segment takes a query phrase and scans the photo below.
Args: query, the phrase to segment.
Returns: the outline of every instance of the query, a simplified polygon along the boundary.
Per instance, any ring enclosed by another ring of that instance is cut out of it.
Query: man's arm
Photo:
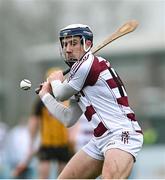
[[[59,71],[55,72],[51,74],[50,75],[47,79],[47,83],[49,83],[49,86],[47,86],[47,89],[44,89],[51,94],[52,93],[57,101],[63,101],[67,100],[74,95],[78,93],[78,91],[70,86],[67,82],[66,79],[64,81],[64,77],[62,71]]]
[[[58,102],[57,101],[51,94],[47,93],[43,95],[45,96],[41,96],[41,98],[43,102],[51,114],[64,124],[67,127],[71,127],[79,118],[82,115],[82,111],[78,104],[76,100],[72,100],[72,99],[68,102],[70,102],[68,107]]]
[[[64,124],[66,127],[70,127],[71,126],[78,120],[82,113],[82,111],[78,104],[76,100],[71,100],[70,99],[73,95],[77,94],[78,91],[77,91],[71,87],[69,85],[64,79],[62,72],[63,71],[59,71],[52,74],[48,77],[47,81],[42,84],[42,88],[39,93],[39,95],[41,99],[51,114]],[[70,100],[70,101],[69,107],[64,106],[64,105],[57,101],[64,101],[66,100]],[[53,96],[51,95],[52,93],[53,90]]]
[[[35,115],[33,115],[29,118],[28,123],[28,127],[30,138],[30,142],[27,156],[24,159],[24,160],[19,163],[14,170],[12,174],[12,175],[14,175],[12,176],[17,178],[19,176],[28,168],[29,164],[31,161],[34,155],[35,155],[37,151],[38,150],[34,148],[34,144],[36,137],[37,134],[39,129],[40,117]]]
[[[59,80],[55,80],[51,82],[51,85],[53,94],[55,97],[57,101],[63,101],[67,100],[74,95],[78,93],[78,91],[73,88],[65,81],[63,83]]]

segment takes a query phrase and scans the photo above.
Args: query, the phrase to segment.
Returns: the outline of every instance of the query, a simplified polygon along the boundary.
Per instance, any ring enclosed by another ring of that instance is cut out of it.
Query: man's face
[[[75,36],[71,37],[67,37],[62,40],[62,48],[65,58],[67,61],[75,59],[77,60],[81,60],[80,59],[85,53],[83,46],[80,41],[81,41],[81,40],[79,36]]]

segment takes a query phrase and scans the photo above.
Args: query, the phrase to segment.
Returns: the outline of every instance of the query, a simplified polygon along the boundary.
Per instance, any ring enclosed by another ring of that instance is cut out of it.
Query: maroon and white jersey
[[[79,101],[78,103],[85,115],[87,119],[91,124],[94,130],[94,136],[99,137],[103,135],[107,130],[112,132],[118,130],[132,131],[141,132],[141,128],[135,118],[135,114],[129,106],[127,94],[124,86],[118,75],[115,71],[111,66],[109,62],[101,57],[94,56],[91,52],[88,52],[81,61],[75,63],[72,67],[69,75],[67,80],[69,85],[73,88],[79,91]]]

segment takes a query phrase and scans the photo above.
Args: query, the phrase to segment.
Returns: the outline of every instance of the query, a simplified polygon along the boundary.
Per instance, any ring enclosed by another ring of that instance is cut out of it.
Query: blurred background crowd
[[[139,24],[138,28],[134,32],[115,41],[98,53],[104,57],[110,59],[114,67],[125,81],[126,86],[129,96],[131,105],[136,113],[138,120],[142,127],[144,134],[144,146],[138,158],[131,178],[165,178],[165,141],[164,137],[165,125],[165,0],[61,0],[0,0],[0,178],[11,178],[13,169],[23,157],[27,156],[27,151],[29,142],[28,121],[36,95],[34,89],[44,80],[46,71],[51,67],[59,67],[65,69],[66,65],[60,55],[58,37],[59,30],[69,24],[76,23],[81,23],[89,25],[94,33],[94,45],[97,44],[123,24],[129,20],[134,19],[138,20]],[[29,79],[32,83],[32,88],[28,91],[24,91],[19,88],[19,82],[24,78]],[[36,167],[38,162],[35,157],[30,164],[31,169],[28,178],[37,177]]]

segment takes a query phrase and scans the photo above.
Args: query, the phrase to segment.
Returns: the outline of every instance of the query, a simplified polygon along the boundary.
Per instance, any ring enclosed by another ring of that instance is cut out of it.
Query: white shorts
[[[95,159],[99,160],[103,160],[106,152],[107,150],[116,148],[127,152],[133,155],[135,161],[137,156],[137,155],[141,148],[142,148],[143,140],[143,136],[142,134],[137,132],[123,131],[117,131],[115,132],[106,132],[102,137],[96,138],[98,137],[93,137],[89,142],[89,143],[85,145],[82,149],[85,152],[90,156]]]

